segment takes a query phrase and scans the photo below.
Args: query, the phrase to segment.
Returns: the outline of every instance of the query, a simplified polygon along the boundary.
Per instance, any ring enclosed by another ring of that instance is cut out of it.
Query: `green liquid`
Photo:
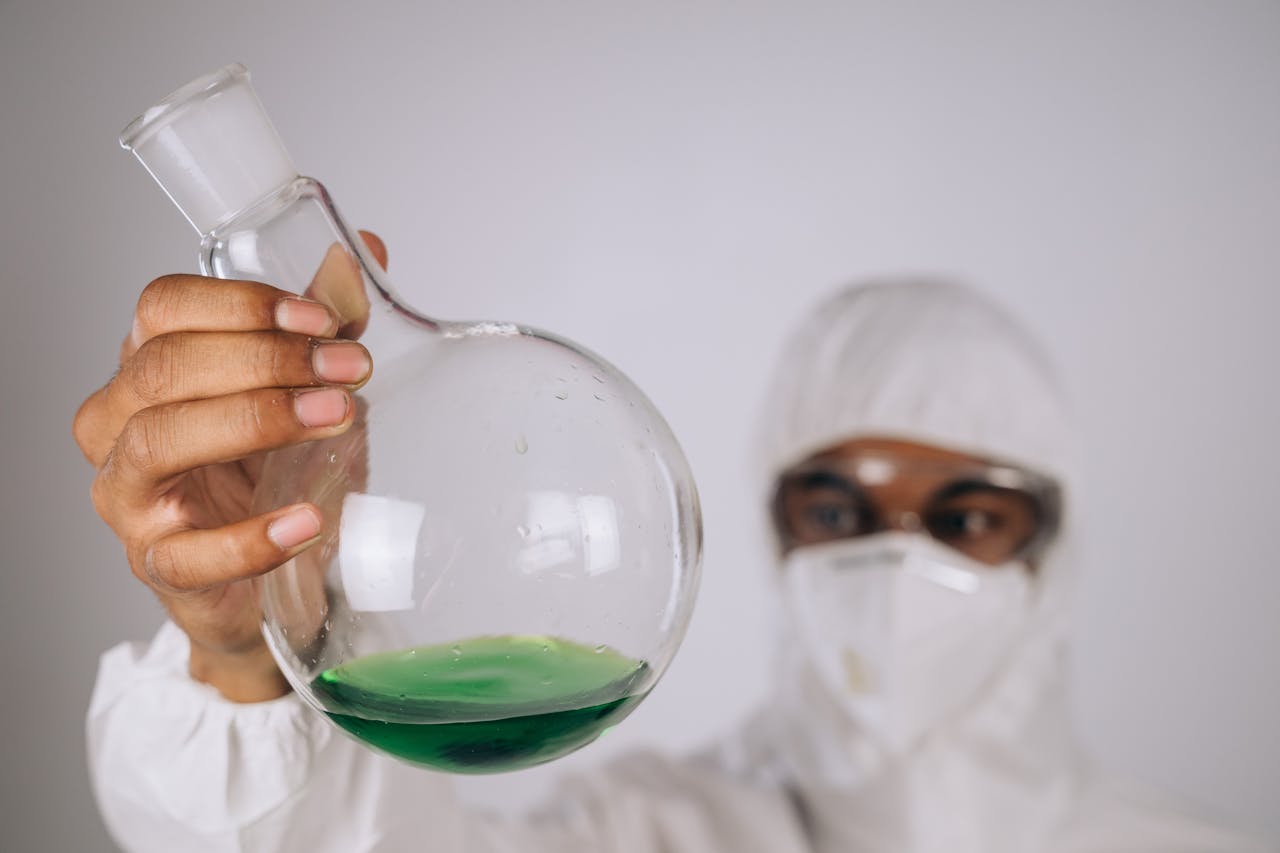
[[[648,665],[604,647],[593,649],[565,640],[542,636],[500,636],[476,638],[450,645],[432,646],[370,655],[323,672],[311,683],[332,721],[366,743],[409,762],[454,773],[488,773],[520,769],[553,760],[594,741],[602,732],[623,719],[646,694],[639,691],[649,674]]]

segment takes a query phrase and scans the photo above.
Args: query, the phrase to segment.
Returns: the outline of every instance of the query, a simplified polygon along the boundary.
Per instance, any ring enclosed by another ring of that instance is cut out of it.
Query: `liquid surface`
[[[366,743],[409,762],[457,773],[488,773],[520,769],[553,760],[592,742],[605,730],[623,719],[645,695],[641,688],[649,673],[648,665],[602,646],[593,648],[546,636],[496,636],[367,656],[322,672],[312,683],[331,720]]]

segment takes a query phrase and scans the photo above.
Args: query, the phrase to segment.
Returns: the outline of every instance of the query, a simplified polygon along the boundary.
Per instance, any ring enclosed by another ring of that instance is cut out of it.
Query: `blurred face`
[[[1057,489],[1052,482],[1036,474],[931,445],[893,439],[862,437],[828,448],[791,467],[779,477],[773,507],[775,527],[783,554],[808,545],[869,535],[892,530],[925,534],[980,563],[995,566],[1018,560],[1033,566],[1056,526]]]

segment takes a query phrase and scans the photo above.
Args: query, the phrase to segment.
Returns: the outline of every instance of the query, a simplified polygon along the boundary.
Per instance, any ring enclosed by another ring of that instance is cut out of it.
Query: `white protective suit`
[[[898,758],[880,753],[825,690],[788,631],[778,657],[777,700],[725,742],[695,759],[673,760],[648,753],[624,758],[555,792],[549,811],[515,822],[468,812],[456,803],[448,777],[400,765],[348,740],[294,696],[256,705],[235,705],[187,677],[185,635],[168,624],[148,647],[127,643],[105,654],[88,717],[90,765],[98,801],[114,836],[126,850],[225,853],[232,851],[421,851],[433,853],[569,853],[833,853],[840,851],[891,853],[1177,853],[1266,850],[1264,846],[1184,816],[1154,795],[1099,779],[1072,742],[1065,714],[1063,643],[1069,545],[1066,530],[1037,576],[1038,589],[1024,636],[975,700]],[[1060,396],[1038,351],[1013,323],[970,290],[944,284],[904,282],[849,289],[820,306],[799,329],[779,368],[765,417],[763,454],[768,477],[821,448],[861,435],[901,437],[1022,464],[1070,484],[1070,444]]]

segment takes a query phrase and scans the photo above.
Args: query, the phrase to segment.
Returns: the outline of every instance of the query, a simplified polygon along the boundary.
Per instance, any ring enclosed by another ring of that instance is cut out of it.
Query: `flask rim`
[[[128,124],[120,134],[118,141],[122,148],[131,151],[154,133],[168,124],[190,105],[203,100],[231,86],[248,80],[250,74],[244,64],[237,62],[229,64],[195,79],[173,91],[150,107]]]

